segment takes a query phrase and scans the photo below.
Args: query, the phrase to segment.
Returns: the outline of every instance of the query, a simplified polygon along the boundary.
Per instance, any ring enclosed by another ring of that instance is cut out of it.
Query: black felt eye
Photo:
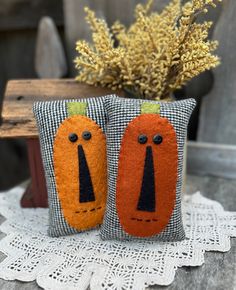
[[[75,142],[79,139],[78,138],[77,134],[73,133],[71,133],[68,137],[69,140],[74,143]]]
[[[83,139],[86,140],[90,140],[92,136],[90,132],[88,131],[84,131],[82,134]]]
[[[148,139],[146,135],[142,134],[138,136],[138,142],[141,144],[145,144],[146,143]]]
[[[162,143],[163,139],[161,135],[158,134],[153,137],[153,142],[158,145]]]

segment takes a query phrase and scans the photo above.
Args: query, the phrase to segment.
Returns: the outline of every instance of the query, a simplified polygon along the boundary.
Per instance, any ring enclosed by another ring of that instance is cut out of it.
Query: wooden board
[[[2,138],[25,137],[23,138],[37,137],[38,134],[32,110],[32,106],[35,101],[60,100],[61,99],[72,99],[86,97],[100,96],[110,94],[114,94],[114,91],[104,88],[95,87],[79,83],[72,79],[35,80],[13,80],[8,82],[2,109],[0,132],[0,137]],[[117,93],[122,96],[122,92],[115,92]]]
[[[235,37],[236,21],[235,15],[236,13],[236,0],[227,0],[222,2],[222,11],[214,32],[214,38],[218,40],[220,44],[217,52],[221,59],[221,64],[214,72],[214,85],[212,91],[207,96],[203,98],[201,109],[198,137],[198,141],[206,142],[236,145],[236,125],[235,127],[236,119],[235,109],[236,101],[236,84],[235,80],[236,74],[236,66],[235,49],[236,41]]]
[[[204,176],[209,175],[218,177],[222,177],[230,179],[236,179],[236,145],[217,144],[202,142],[192,142],[188,141],[187,158],[187,167],[188,173],[200,175]]]

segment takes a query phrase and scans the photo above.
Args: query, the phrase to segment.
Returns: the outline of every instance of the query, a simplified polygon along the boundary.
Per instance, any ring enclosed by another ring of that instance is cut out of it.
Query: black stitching
[[[100,207],[89,209],[90,210],[77,211],[74,213],[85,213],[91,211],[89,212],[95,211],[101,209],[102,209],[101,205]]]
[[[156,219],[143,219],[135,218],[131,218],[131,220],[133,220],[141,222],[141,221],[148,222],[158,222],[158,220]]]

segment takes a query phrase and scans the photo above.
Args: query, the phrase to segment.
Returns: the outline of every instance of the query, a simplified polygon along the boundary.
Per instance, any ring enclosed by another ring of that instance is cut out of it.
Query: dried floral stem
[[[217,42],[207,40],[208,33],[211,23],[207,22],[200,24],[195,22],[199,15],[207,12],[208,7],[215,7],[220,0],[193,0],[183,4],[181,0],[172,0],[160,14],[150,11],[154,0],[150,0],[144,5],[138,4],[135,9],[135,22],[128,28],[118,22],[114,23],[110,30],[104,21],[96,18],[94,12],[86,8],[87,19],[92,31],[93,44],[91,45],[84,41],[78,41],[76,48],[79,54],[75,61],[78,72],[77,80],[90,84],[95,85],[105,86],[115,90],[120,89],[130,92],[137,97],[152,99],[166,99],[173,91],[182,87],[188,81],[195,76],[206,70],[216,67],[219,63],[219,58],[211,53],[217,48]],[[115,48],[114,43],[118,43]]]

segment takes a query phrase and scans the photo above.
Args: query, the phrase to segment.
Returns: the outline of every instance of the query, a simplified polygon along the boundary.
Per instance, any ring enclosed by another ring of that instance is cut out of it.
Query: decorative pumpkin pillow
[[[181,194],[184,144],[186,139],[188,121],[195,106],[195,100],[191,99],[169,103],[131,99],[114,98],[107,101],[106,106],[109,122],[107,128],[108,181],[108,200],[104,219],[101,229],[101,239],[114,239],[125,240],[145,238],[166,241],[175,241],[184,239],[185,235],[181,215]]]
[[[35,103],[33,108],[39,132],[41,151],[44,167],[48,191],[49,211],[49,227],[48,234],[51,236],[58,236],[72,234],[95,227],[102,223],[106,203],[107,187],[106,145],[105,130],[106,132],[107,115],[104,107],[105,97],[101,97],[79,100],[69,100],[46,102],[39,102]],[[107,96],[107,98],[112,98],[112,96]]]

